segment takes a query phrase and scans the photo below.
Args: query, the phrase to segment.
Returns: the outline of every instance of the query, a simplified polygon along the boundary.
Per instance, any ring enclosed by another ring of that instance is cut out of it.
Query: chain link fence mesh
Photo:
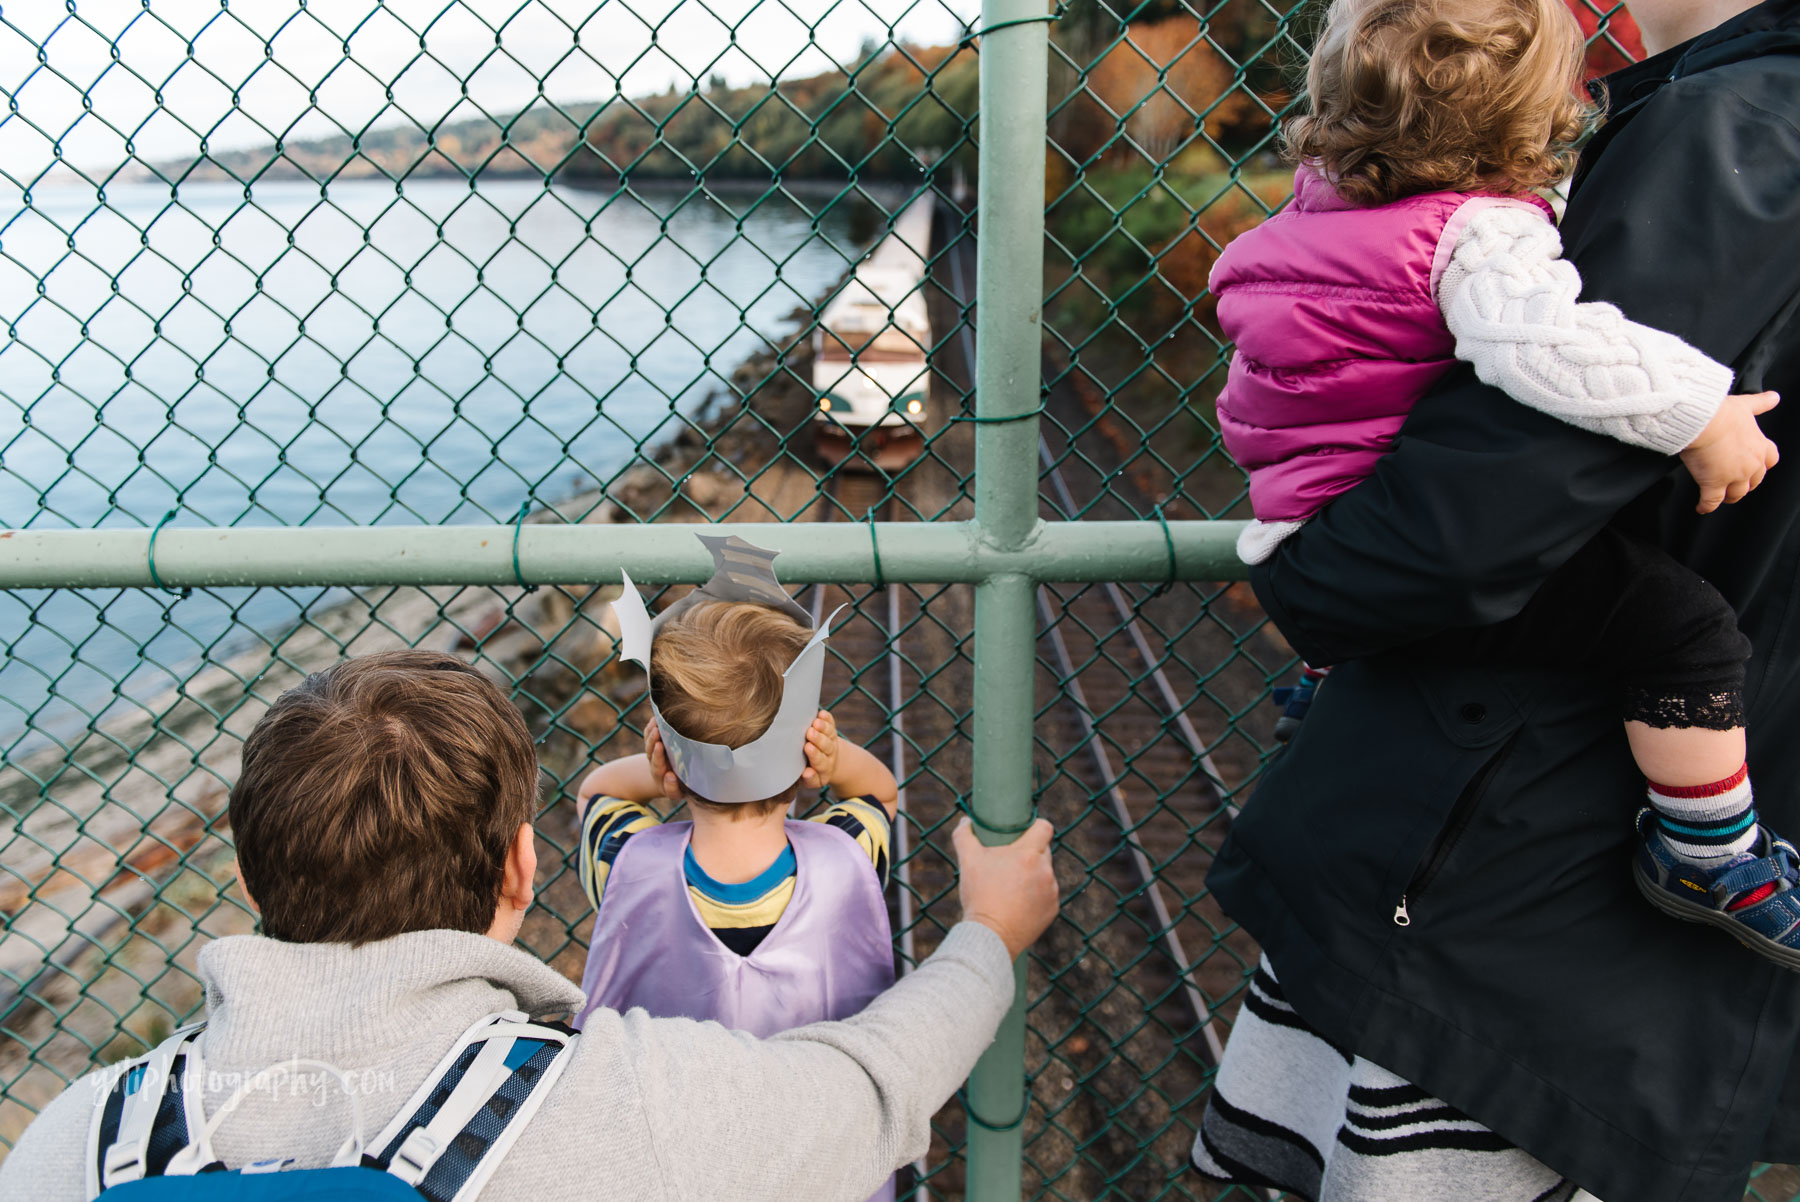
[[[965,0],[650,0],[143,5],[71,2],[0,10],[0,311],[0,499],[10,528],[962,519],[972,515],[973,337],[978,12]],[[521,944],[578,979],[591,919],[576,877],[574,788],[592,764],[638,747],[643,680],[619,668],[602,587],[524,587],[27,590],[0,595],[0,1151],[80,1072],[142,1051],[201,1009],[193,958],[206,939],[255,929],[234,874],[224,806],[244,734],[280,690],[342,656],[409,644],[457,651],[509,688],[541,741],[540,897]],[[1241,583],[1041,585],[1035,770],[1068,901],[1030,970],[1023,1195],[1037,1199],[1252,1197],[1185,1172],[1195,1122],[1256,953],[1202,886],[1212,852],[1272,748],[1269,690],[1293,661]],[[1243,477],[1219,447],[1211,409],[1227,360],[1204,284],[1217,249],[1288,199],[1274,140],[1318,5],[1305,3],[1070,0],[1051,29],[1041,514],[1047,519],[1247,517]],[[893,904],[902,963],[926,957],[956,916],[948,828],[970,780],[971,588],[879,584],[806,588],[803,602],[854,607],[834,640],[825,693],[844,728],[892,761],[906,791]],[[930,333],[908,335],[929,381],[924,409],[860,427],[818,410],[824,309],[917,195],[936,202],[920,280]],[[919,1196],[960,1197],[966,1117],[952,1101],[911,1186]],[[1613,5],[1577,0],[1601,70],[1631,55],[1636,34]],[[1774,1202],[1800,1187],[1769,1170],[1749,1196]]]

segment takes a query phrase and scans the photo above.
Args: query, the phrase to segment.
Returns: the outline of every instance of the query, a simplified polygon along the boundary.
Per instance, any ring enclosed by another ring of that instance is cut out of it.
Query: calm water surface
[[[701,404],[743,358],[783,332],[794,307],[813,303],[856,256],[871,221],[842,202],[815,217],[826,200],[756,202],[757,191],[720,191],[718,204],[684,188],[644,189],[635,197],[518,182],[374,184],[258,184],[249,203],[236,184],[184,185],[176,204],[163,184],[110,187],[101,206],[90,191],[45,189],[28,206],[0,199],[0,304],[10,327],[0,350],[0,525],[41,527],[149,526],[175,507],[175,525],[384,524],[508,521],[528,496],[549,502],[617,471]],[[157,694],[192,669],[291,621],[321,591],[225,590],[181,600],[158,594],[93,590],[10,593],[0,600],[0,743],[18,753],[48,733],[66,738],[128,697]]]

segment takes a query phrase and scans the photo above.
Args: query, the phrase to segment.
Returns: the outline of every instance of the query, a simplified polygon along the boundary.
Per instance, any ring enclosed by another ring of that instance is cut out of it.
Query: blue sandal
[[[1677,919],[1721,927],[1753,952],[1790,970],[1800,971],[1800,853],[1793,845],[1763,829],[1754,848],[1711,870],[1680,860],[1667,848],[1653,809],[1645,806],[1636,819],[1641,842],[1634,863],[1634,876],[1641,892],[1656,908]],[[1731,904],[1769,885],[1774,887],[1764,899],[1733,911]]]
[[[1272,689],[1271,700],[1283,708],[1282,716],[1278,719],[1273,732],[1274,739],[1281,744],[1287,744],[1297,732],[1315,697],[1318,688],[1327,674],[1324,670],[1305,668],[1298,683],[1292,686],[1279,687]]]

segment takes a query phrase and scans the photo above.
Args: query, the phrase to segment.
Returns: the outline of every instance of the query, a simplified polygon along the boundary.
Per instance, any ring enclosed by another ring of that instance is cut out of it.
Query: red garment
[[[1590,79],[1610,73],[1645,57],[1640,31],[1628,11],[1616,0],[1566,0],[1589,40],[1586,58],[1586,78]],[[1604,23],[1604,36],[1596,36]]]

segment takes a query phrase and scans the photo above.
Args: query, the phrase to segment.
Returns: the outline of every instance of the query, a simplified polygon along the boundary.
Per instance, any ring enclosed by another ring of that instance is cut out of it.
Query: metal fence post
[[[982,541],[1002,549],[1016,549],[1028,540],[1037,524],[1037,413],[1042,392],[1041,349],[1047,72],[1047,28],[1042,0],[983,0],[981,45],[977,313],[976,520]],[[1012,839],[1031,817],[1036,620],[1034,579],[1011,573],[993,576],[976,586],[973,719],[975,747],[972,805],[978,832],[987,843]],[[1001,1202],[1020,1198],[1024,1107],[1025,960],[1015,966],[1017,989],[1013,1009],[969,1079],[967,1198],[970,1202]]]

